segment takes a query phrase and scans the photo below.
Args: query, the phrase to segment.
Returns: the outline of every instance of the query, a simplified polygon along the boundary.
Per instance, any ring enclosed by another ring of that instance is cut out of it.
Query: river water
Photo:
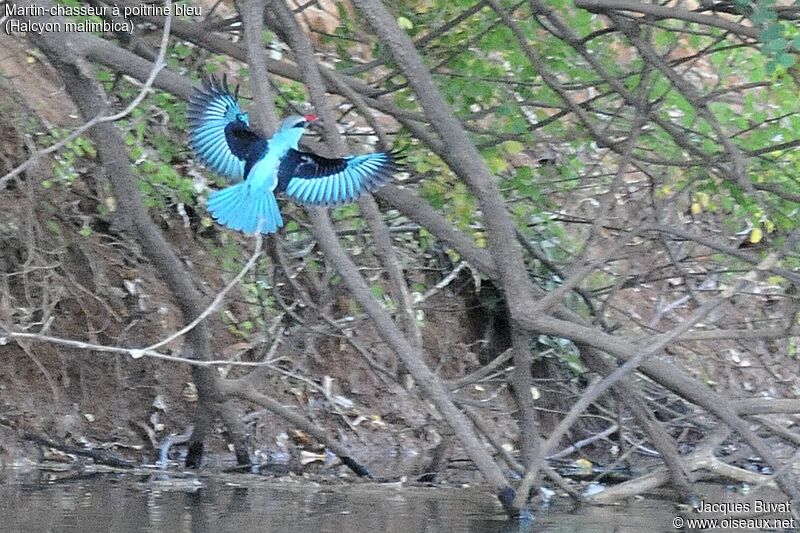
[[[621,506],[582,506],[577,508],[559,498],[547,509],[538,513],[532,523],[507,518],[494,496],[478,488],[429,488],[373,483],[319,484],[291,477],[277,479],[245,475],[168,477],[163,474],[139,475],[98,474],[68,478],[40,472],[26,474],[0,469],[0,531],[7,533],[82,533],[103,532],[126,533],[199,533],[238,532],[348,533],[371,532],[385,533],[548,532],[619,532],[668,531],[675,511],[670,501],[640,500]]]

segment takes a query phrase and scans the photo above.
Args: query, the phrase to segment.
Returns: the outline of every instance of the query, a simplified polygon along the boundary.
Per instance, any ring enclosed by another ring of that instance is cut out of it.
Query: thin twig
[[[455,279],[464,268],[472,269],[467,261],[461,261],[453,270],[433,287],[429,289],[423,294],[414,299],[414,306],[419,308],[421,303],[433,296],[447,286]]]
[[[238,366],[268,366],[272,361],[252,362],[237,362],[225,360],[211,360],[203,361],[164,354],[154,350],[184,335],[193,329],[206,318],[217,309],[226,296],[254,266],[261,253],[263,239],[260,231],[261,227],[261,221],[256,232],[256,246],[253,254],[237,276],[221,291],[217,295],[208,307],[194,320],[185,327],[162,340],[145,348],[133,348],[115,347],[39,334],[20,332],[10,330],[0,331],[0,345],[4,344],[10,339],[22,339],[57,344],[86,350],[109,353],[115,353],[128,355],[135,359],[143,357],[148,357],[187,364],[200,367],[207,367],[223,365]]]
[[[231,282],[221,291],[217,295],[208,307],[197,317],[190,323],[180,330],[170,335],[166,338],[143,349],[149,351],[155,350],[182,336],[190,331],[217,309],[224,299],[228,292],[234,288],[249,271],[253,268],[261,254],[262,244],[263,240],[261,232],[261,222],[260,220],[256,233],[256,246],[253,254],[243,268]]]
[[[147,357],[185,364],[198,367],[212,367],[224,365],[254,367],[267,366],[272,362],[238,362],[226,360],[199,360],[164,354],[150,350],[133,348],[117,347],[38,334],[3,330],[0,333],[0,345],[6,344],[10,339],[19,340],[25,340],[55,344],[79,349],[104,353],[111,353],[127,355],[137,359],[143,357]]]

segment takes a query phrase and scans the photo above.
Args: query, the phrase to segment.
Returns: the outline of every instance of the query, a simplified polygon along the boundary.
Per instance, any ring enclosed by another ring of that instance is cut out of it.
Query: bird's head
[[[283,120],[278,130],[278,134],[285,136],[289,141],[291,147],[296,149],[300,139],[305,132],[306,127],[318,119],[316,115],[310,114],[305,115],[291,115]]]
[[[292,115],[285,118],[280,125],[279,130],[285,130],[298,129],[303,130],[310,124],[319,119],[315,114],[308,114],[306,115]]]

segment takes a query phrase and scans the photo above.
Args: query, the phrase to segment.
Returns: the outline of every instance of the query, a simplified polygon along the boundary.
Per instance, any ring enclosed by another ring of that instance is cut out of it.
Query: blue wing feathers
[[[221,83],[216,77],[205,79],[201,88],[195,88],[189,100],[187,116],[191,130],[190,135],[190,144],[202,163],[214,171],[228,178],[235,179],[243,177],[245,169],[245,160],[250,151],[251,146],[262,139],[250,129],[247,114],[241,111],[236,94],[232,94],[225,79]]]
[[[245,181],[215,192],[210,195],[208,202],[208,209],[212,216],[221,224],[233,229],[242,231],[246,233],[254,233],[258,227],[259,221],[263,219],[261,233],[273,233],[283,226],[283,223],[275,196],[271,191],[251,187],[249,183]]]
[[[390,180],[394,172],[398,170],[396,154],[383,152],[340,159],[329,159],[310,153],[290,150],[284,158],[278,171],[278,182],[277,191],[283,191],[297,202],[308,205],[334,205],[354,200],[364,191],[372,192]]]

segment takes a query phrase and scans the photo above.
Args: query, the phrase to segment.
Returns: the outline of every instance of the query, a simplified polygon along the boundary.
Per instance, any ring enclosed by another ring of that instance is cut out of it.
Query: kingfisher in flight
[[[189,101],[187,117],[190,125],[190,145],[201,162],[217,173],[237,183],[212,193],[208,201],[208,209],[213,218],[226,227],[252,234],[260,227],[262,233],[276,233],[283,223],[275,195],[281,191],[300,204],[311,206],[329,206],[355,200],[365,191],[373,192],[389,181],[399,167],[394,154],[384,152],[341,158],[328,158],[298,149],[298,144],[308,125],[317,120],[314,114],[288,116],[283,120],[274,135],[267,140],[250,129],[248,113],[242,111],[238,103],[238,85],[232,94],[225,78],[221,81],[213,76],[203,80],[202,87],[195,87]]]

